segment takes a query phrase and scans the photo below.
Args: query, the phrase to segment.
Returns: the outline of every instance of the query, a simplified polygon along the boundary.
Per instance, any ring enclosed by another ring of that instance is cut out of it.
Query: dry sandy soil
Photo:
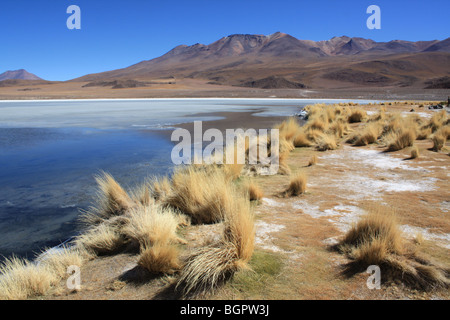
[[[111,99],[130,98],[198,98],[208,97],[227,98],[327,98],[358,99],[397,100],[446,100],[450,93],[450,89],[426,89],[407,87],[403,88],[398,86],[370,87],[358,86],[351,83],[340,83],[339,87],[310,89],[268,89],[237,87],[233,86],[208,84],[206,80],[194,79],[178,79],[171,84],[166,79],[142,79],[142,81],[150,81],[155,83],[144,87],[113,89],[109,86],[105,87],[97,86],[83,87],[90,82],[53,82],[31,81],[20,81],[12,86],[0,86],[0,100],[24,100],[59,99],[92,99],[107,98]]]
[[[298,148],[291,153],[288,162],[292,172],[304,170],[308,177],[307,192],[299,197],[284,198],[279,195],[289,184],[289,176],[259,176],[254,179],[264,191],[264,198],[255,205],[256,219],[256,249],[250,265],[254,271],[242,271],[215,292],[195,297],[199,299],[450,299],[450,292],[446,290],[423,292],[408,288],[401,283],[383,283],[380,290],[371,290],[365,285],[369,274],[363,272],[349,277],[341,273],[348,258],[330,249],[372,204],[380,204],[392,207],[397,213],[404,236],[413,239],[420,233],[424,240],[419,249],[434,261],[446,267],[450,267],[450,186],[450,143],[440,152],[430,151],[431,140],[415,141],[421,152],[420,158],[409,160],[409,149],[387,153],[379,146],[355,147],[342,143],[338,149],[333,151],[319,152],[312,148]],[[100,257],[87,263],[81,268],[82,286],[81,291],[68,291],[64,283],[43,299],[175,299],[180,297],[174,292],[172,276],[151,276],[142,272],[136,265],[137,255],[130,253]],[[185,247],[186,252],[220,233],[221,224],[186,227],[182,232],[188,243]],[[410,112],[411,105],[387,106],[388,111]],[[415,107],[421,117],[430,117],[433,111]],[[307,166],[312,155],[317,155],[318,163],[313,166]],[[368,106],[365,110],[376,112],[380,106]]]

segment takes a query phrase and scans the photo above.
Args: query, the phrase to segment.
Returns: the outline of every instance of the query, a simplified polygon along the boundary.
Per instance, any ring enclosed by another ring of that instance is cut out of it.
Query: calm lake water
[[[60,101],[0,101],[0,255],[7,256],[14,254],[31,258],[42,249],[59,244],[77,233],[76,221],[80,209],[85,209],[91,204],[96,192],[94,176],[102,171],[110,172],[125,188],[131,188],[144,181],[147,177],[169,174],[173,168],[170,157],[173,144],[161,130],[170,130],[178,124],[200,120],[217,120],[221,117],[196,115],[200,113],[253,111],[255,116],[288,116],[300,110],[301,106],[318,102],[331,103],[345,101],[327,100],[237,99],[152,99],[148,100],[82,100]]]

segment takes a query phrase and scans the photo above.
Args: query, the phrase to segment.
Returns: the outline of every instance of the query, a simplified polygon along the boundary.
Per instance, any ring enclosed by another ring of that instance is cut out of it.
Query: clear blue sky
[[[449,20],[450,16],[450,0],[296,0],[289,1],[243,0],[191,0],[187,1],[145,0],[0,0],[0,72],[23,68],[47,80],[66,80],[87,74],[115,69],[160,56],[180,44],[211,43],[224,36],[237,33],[260,34],[269,34],[279,31],[287,33],[300,39],[315,40],[324,40],[343,35],[370,38],[377,41],[404,40],[442,40],[450,36]],[[369,30],[366,26],[366,21],[369,16],[366,12],[367,7],[374,4],[381,8],[382,30]],[[66,10],[69,5],[78,5],[81,9],[81,30],[69,30],[66,26],[67,15]]]

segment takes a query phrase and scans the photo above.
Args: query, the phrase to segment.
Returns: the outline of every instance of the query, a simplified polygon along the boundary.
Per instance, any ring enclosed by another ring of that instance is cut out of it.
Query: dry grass
[[[291,170],[287,162],[288,156],[289,158],[289,154],[288,152],[284,152],[279,155],[279,167],[278,174],[283,175],[289,175],[291,174]]]
[[[59,279],[55,273],[48,266],[35,264],[26,260],[15,257],[10,258],[5,260],[0,267],[0,300],[21,300],[36,296],[41,296],[49,292],[51,288]]]
[[[96,225],[112,217],[124,215],[123,214],[135,205],[134,201],[130,197],[127,193],[111,175],[107,173],[103,173],[102,175],[96,177],[96,181],[98,186],[98,190],[96,202],[96,205],[89,208],[90,209],[80,217],[80,221],[84,224],[88,226]]]
[[[315,155],[313,155],[310,159],[308,165],[308,166],[312,166],[317,164],[318,160],[318,157]]]
[[[411,159],[415,159],[419,157],[420,156],[420,152],[418,147],[416,146],[414,146],[411,150],[410,157]]]
[[[356,123],[364,121],[367,117],[367,113],[361,108],[354,108],[353,110],[352,108],[348,117],[348,122],[351,123]]]
[[[347,255],[352,260],[346,267],[345,273],[349,275],[360,272],[365,271],[368,266],[372,265],[376,265],[380,267],[383,281],[401,281],[407,285],[417,289],[427,290],[436,288],[447,287],[450,283],[448,279],[449,272],[443,268],[435,265],[426,258],[418,255],[416,247],[412,244],[405,241],[398,227],[394,213],[388,209],[380,206],[371,208],[368,215],[364,216],[356,225],[352,227],[338,246],[339,250]]]
[[[181,268],[181,264],[179,260],[179,251],[177,247],[173,245],[163,244],[158,243],[150,246],[144,246],[139,256],[138,265],[146,270],[151,273],[160,274],[158,273],[172,274]]]
[[[82,248],[93,254],[98,255],[112,254],[118,251],[123,248],[126,243],[125,238],[117,230],[112,224],[103,223],[96,226],[94,226],[86,230],[81,234],[77,236],[74,242],[78,248]]]
[[[432,150],[437,152],[441,150],[442,150],[445,145],[447,138],[443,133],[438,131],[438,132],[435,133],[432,138],[433,145]]]
[[[307,177],[306,175],[303,171],[299,171],[301,172],[297,172],[293,177],[292,175],[289,185],[285,191],[283,192],[283,196],[288,197],[298,196],[306,192]]]
[[[404,250],[403,240],[397,225],[396,219],[393,213],[388,211],[386,213],[380,208],[376,208],[358,222],[356,226],[353,226],[345,236],[341,243],[341,249],[349,253],[356,261],[372,264],[377,264],[381,263],[389,253],[402,254]],[[373,252],[369,251],[373,244]],[[385,250],[380,252],[380,247]]]
[[[187,259],[178,279],[177,288],[181,287],[183,295],[186,296],[190,294],[207,290],[213,290],[224,281],[228,279],[237,271],[246,267],[253,253],[254,247],[255,229],[253,212],[247,199],[237,193],[233,193],[230,198],[230,205],[224,213],[224,230],[222,239],[215,243],[208,246],[195,249]]]
[[[298,131],[302,129],[301,128],[298,123],[296,119],[292,117],[290,117],[290,118],[275,126],[274,125],[274,129],[279,129],[280,139],[284,139],[288,141],[292,141],[295,137],[296,136]]]
[[[441,111],[436,113],[434,113],[432,117],[429,121],[427,125],[427,127],[431,129],[433,133],[435,132],[439,129],[446,123],[447,119],[447,112],[444,110]]]
[[[364,146],[366,145],[375,143],[381,135],[383,130],[382,124],[378,122],[374,122],[369,124],[363,129],[361,133],[358,133],[356,137],[353,138],[355,139],[354,144],[356,146]]]
[[[244,184],[244,191],[245,193],[251,201],[257,201],[262,199],[264,195],[264,194],[261,188],[253,181],[249,181]]]
[[[194,223],[214,223],[223,220],[223,213],[225,209],[230,201],[231,191],[231,186],[230,181],[224,172],[218,168],[213,166],[209,169],[203,170],[197,170],[191,166],[176,170],[172,178],[172,191],[170,195],[166,200],[164,204],[177,209],[191,217]]]
[[[63,247],[61,248],[53,249],[49,249],[43,252],[39,257],[36,262],[44,266],[50,270],[56,275],[62,279],[67,273],[67,268],[70,266],[76,266],[81,267],[85,261],[94,257],[82,248],[73,248]]]
[[[334,122],[329,126],[328,133],[334,134],[337,138],[341,138],[346,134],[349,132],[348,124],[340,119]]]
[[[396,151],[401,150],[407,147],[411,147],[413,145],[416,138],[416,134],[414,130],[410,128],[404,128],[395,133],[392,133],[389,139],[387,150],[388,151]]]
[[[294,146],[297,147],[309,147],[313,144],[312,143],[308,138],[306,133],[302,130],[303,131],[298,132],[293,141]]]
[[[336,139],[337,138],[333,135],[323,134],[317,138],[316,143],[316,149],[319,151],[335,150],[339,147],[338,146]]]
[[[186,242],[177,236],[177,231],[183,222],[183,218],[168,208],[163,208],[157,205],[152,205],[147,207],[139,207],[130,211],[126,218],[127,218],[126,223],[120,229],[120,233],[129,241],[138,247],[149,247],[155,244],[182,243]]]
[[[171,195],[172,190],[172,186],[170,181],[168,177],[164,176],[163,178],[159,178],[153,179],[153,180],[150,184],[150,193],[153,198],[157,201],[165,202],[167,198]]]
[[[431,128],[427,127],[421,127],[418,131],[417,140],[425,140],[427,139],[431,136],[432,132]]]

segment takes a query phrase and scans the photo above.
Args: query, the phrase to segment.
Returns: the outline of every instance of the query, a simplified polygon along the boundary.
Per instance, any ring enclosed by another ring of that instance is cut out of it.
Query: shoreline
[[[27,102],[72,102],[81,101],[85,102],[112,101],[157,101],[167,101],[194,100],[212,100],[233,101],[237,100],[252,101],[260,100],[267,101],[279,101],[281,100],[298,101],[304,102],[309,100],[314,101],[338,101],[343,102],[347,101],[356,102],[361,101],[380,102],[380,99],[365,99],[359,98],[355,99],[343,98],[293,98],[289,97],[285,98],[281,98],[260,97],[262,98],[235,97],[231,98],[227,97],[203,97],[195,98],[191,97],[179,98],[166,98],[160,97],[162,98],[95,98],[87,99],[83,98],[75,99],[27,99],[5,100],[0,99],[0,103]],[[385,101],[395,101],[393,100],[382,100]]]

